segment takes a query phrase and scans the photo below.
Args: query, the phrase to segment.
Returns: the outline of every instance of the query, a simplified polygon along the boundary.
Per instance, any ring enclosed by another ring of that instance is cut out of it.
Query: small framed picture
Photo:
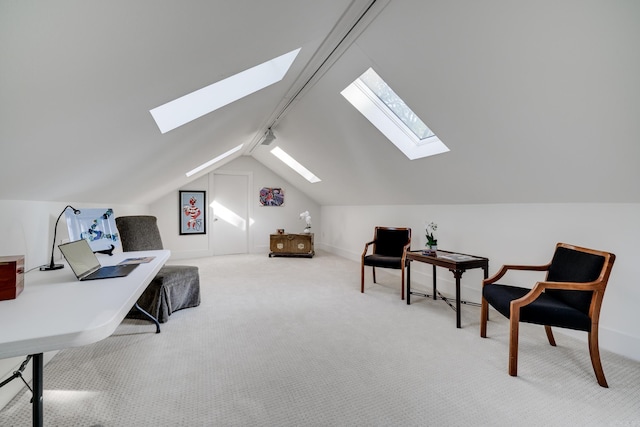
[[[284,206],[284,192],[282,188],[277,188],[263,187],[260,191],[259,198],[259,202],[261,206]]]
[[[180,211],[179,215],[180,219],[180,235],[206,234],[206,191],[179,191],[179,195]]]

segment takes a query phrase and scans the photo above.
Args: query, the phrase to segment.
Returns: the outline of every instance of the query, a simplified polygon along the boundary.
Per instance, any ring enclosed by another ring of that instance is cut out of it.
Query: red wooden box
[[[5,300],[14,299],[21,293],[24,288],[24,256],[5,256],[0,258],[0,300]]]

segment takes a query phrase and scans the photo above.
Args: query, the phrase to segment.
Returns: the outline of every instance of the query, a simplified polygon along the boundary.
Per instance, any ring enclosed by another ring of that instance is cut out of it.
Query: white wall
[[[56,220],[67,204],[35,201],[0,200],[0,256],[15,255],[25,255],[25,271],[29,270],[48,263],[50,259],[53,235],[53,228]],[[77,209],[111,207],[117,215],[123,215],[137,213],[146,213],[146,206],[84,203],[78,203],[72,202],[71,205]],[[0,409],[10,401],[12,397],[22,389],[23,383],[19,379],[0,389]],[[17,369],[25,357],[7,359],[0,359],[0,382],[8,377]],[[58,224],[56,239],[56,245],[68,238],[67,226],[63,215]],[[23,374],[28,382],[31,377],[31,363]],[[39,274],[34,272],[25,274],[25,287],[29,286],[30,274]],[[55,254],[55,261],[61,260],[61,254],[56,247]],[[54,353],[49,353],[44,356],[46,362],[52,357]],[[34,322],[46,322],[46,319],[28,319]],[[10,327],[10,325],[1,325],[0,327]]]
[[[359,261],[365,242],[372,239],[374,225],[412,227],[412,249],[421,249],[425,244],[424,225],[432,220],[438,224],[437,238],[439,249],[449,250],[488,257],[490,261],[489,275],[494,274],[502,264],[543,264],[550,261],[556,242],[564,242],[612,252],[617,256],[604,299],[600,321],[600,344],[602,348],[640,361],[640,287],[637,282],[640,275],[640,246],[638,242],[640,235],[640,204],[498,204],[494,205],[414,205],[392,206],[322,206],[322,228],[316,239],[320,248]],[[479,303],[482,274],[481,270],[470,270],[462,276],[462,298]],[[420,287],[430,283],[431,269],[415,262],[412,266],[412,287]],[[438,285],[451,295],[455,295],[453,275],[446,270],[438,269]],[[532,286],[536,279],[525,274],[515,275],[516,284]],[[569,334],[586,339],[586,334],[557,330]],[[367,280],[371,281],[369,270]]]
[[[250,174],[251,178],[250,201],[249,213],[253,221],[249,231],[249,253],[269,253],[269,235],[276,232],[279,227],[289,232],[301,232],[305,227],[305,222],[298,217],[301,212],[308,210],[312,218],[312,231],[320,230],[321,223],[320,206],[290,183],[264,166],[252,157],[242,156],[217,169],[216,172]],[[210,207],[207,211],[207,234],[195,236],[180,235],[178,226],[179,214],[178,189],[176,191],[161,198],[150,205],[150,212],[157,217],[162,236],[164,247],[172,251],[172,259],[180,259],[213,255],[213,242],[216,237],[211,228],[212,212]],[[282,187],[286,196],[284,206],[278,207],[264,207],[259,204],[259,190],[264,187]],[[207,191],[207,206],[216,199],[213,193],[215,174],[211,173],[198,179],[182,190]]]

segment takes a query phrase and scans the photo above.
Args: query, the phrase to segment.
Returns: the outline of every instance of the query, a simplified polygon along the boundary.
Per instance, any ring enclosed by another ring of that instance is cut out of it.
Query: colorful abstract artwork
[[[284,202],[284,193],[282,188],[272,188],[264,187],[260,190],[259,201],[261,206],[283,206]]]

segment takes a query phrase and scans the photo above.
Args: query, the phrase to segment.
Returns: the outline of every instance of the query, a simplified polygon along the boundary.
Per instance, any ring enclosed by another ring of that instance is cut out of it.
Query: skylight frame
[[[278,146],[269,151],[284,163],[311,183],[321,182],[321,179],[319,178],[287,153]]]
[[[170,131],[264,88],[282,80],[290,68],[301,49],[301,48],[292,51],[190,93],[150,110],[151,114],[162,134]]]
[[[435,134],[389,85],[370,67],[356,80],[357,85],[362,85],[361,90],[366,91],[371,98],[373,102],[380,104],[379,107],[394,115],[389,118],[398,122],[397,124],[407,129],[416,137],[420,144],[426,140],[435,136]],[[377,85],[382,86],[382,91],[386,92],[386,95],[377,93],[375,88],[367,80],[372,80],[373,85]],[[407,116],[412,117],[415,122],[413,126],[406,120]],[[383,99],[383,96],[391,99]]]
[[[450,151],[448,147],[434,134],[421,140],[359,77],[340,93],[400,150],[411,160],[434,155]]]

